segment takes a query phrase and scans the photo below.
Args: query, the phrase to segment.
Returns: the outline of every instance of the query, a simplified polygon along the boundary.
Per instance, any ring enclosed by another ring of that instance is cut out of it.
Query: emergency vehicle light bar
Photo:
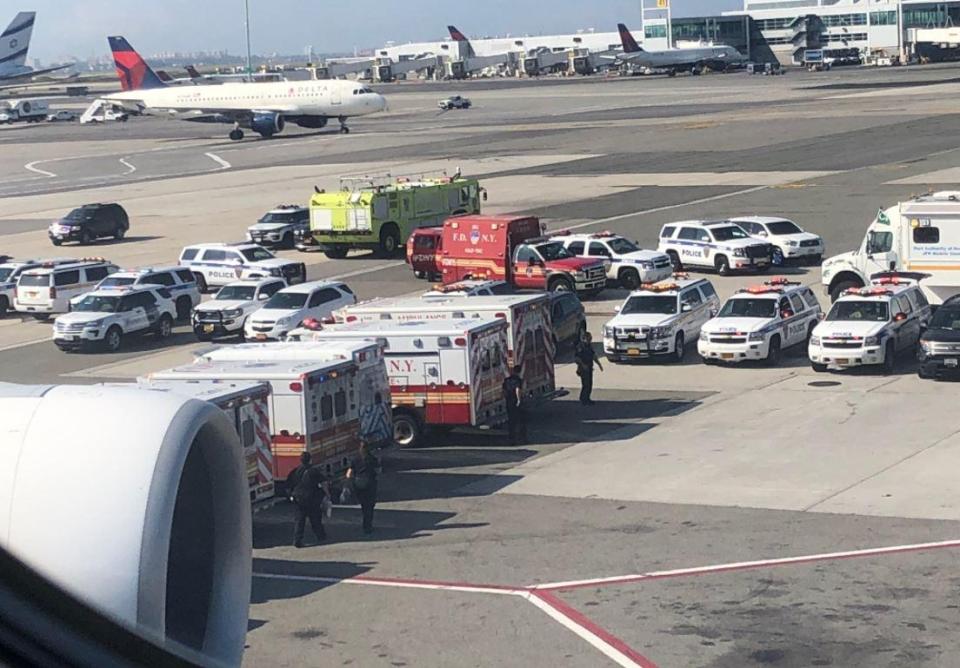
[[[791,281],[784,277],[777,277],[765,282],[764,284],[770,286],[782,286],[801,285],[801,282],[797,281]]]
[[[680,271],[676,272],[673,272],[672,277],[678,280],[685,280],[690,278],[689,273]]]
[[[864,287],[862,288],[850,288],[844,291],[843,295],[873,296],[888,295],[893,295],[892,290],[884,287]]]
[[[642,290],[653,292],[663,292],[676,290],[680,287],[674,283],[645,283],[640,286],[641,291]]]

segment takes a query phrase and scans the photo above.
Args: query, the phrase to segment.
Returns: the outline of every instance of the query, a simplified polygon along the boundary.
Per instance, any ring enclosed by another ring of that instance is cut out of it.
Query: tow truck
[[[441,261],[443,283],[452,283],[467,279],[500,279],[511,283],[518,289],[557,291],[576,291],[579,295],[594,296],[605,288],[609,261],[605,258],[578,258],[565,248],[563,243],[544,236],[545,227],[537,217],[485,216],[473,215],[454,217],[444,222]]]

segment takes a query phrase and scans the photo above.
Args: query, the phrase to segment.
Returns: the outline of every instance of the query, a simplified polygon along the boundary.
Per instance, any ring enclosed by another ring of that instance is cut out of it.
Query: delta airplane
[[[35,69],[25,65],[31,36],[37,12],[19,12],[5,30],[0,35],[0,83],[32,78],[36,76],[70,67],[70,63],[42,69]]]
[[[234,127],[229,136],[231,140],[241,140],[244,135],[242,128],[247,128],[267,138],[283,130],[288,121],[305,128],[324,128],[329,119],[338,119],[341,133],[350,133],[346,123],[348,118],[376,113],[386,109],[386,99],[362,83],[342,80],[325,80],[231,83],[213,85],[167,86],[122,36],[108,37],[122,91],[101,97],[108,103],[141,112],[149,110],[162,111],[196,122],[232,123]]]
[[[624,52],[614,57],[620,63],[627,63],[653,69],[668,70],[670,76],[674,76],[677,72],[690,72],[694,74],[700,74],[707,68],[722,70],[731,65],[741,64],[745,57],[735,48],[727,45],[681,48],[658,51],[646,51],[640,47],[626,26],[621,22],[618,27]]]

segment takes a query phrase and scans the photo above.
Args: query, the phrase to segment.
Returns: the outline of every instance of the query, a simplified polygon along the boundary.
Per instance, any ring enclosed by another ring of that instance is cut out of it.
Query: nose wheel
[[[346,123],[346,117],[340,117],[338,118],[340,125],[340,134],[349,134],[350,130]]]

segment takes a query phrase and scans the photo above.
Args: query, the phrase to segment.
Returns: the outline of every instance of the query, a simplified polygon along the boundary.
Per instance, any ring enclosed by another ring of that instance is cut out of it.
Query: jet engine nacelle
[[[302,116],[297,119],[296,123],[299,127],[315,129],[319,129],[325,127],[329,120],[323,116]]]
[[[265,137],[269,137],[282,131],[285,126],[285,120],[281,114],[273,113],[257,113],[253,115],[250,124],[250,129]]]
[[[251,519],[243,452],[235,428],[220,410],[207,402],[134,388],[91,386],[25,386],[0,383],[0,540],[0,544],[60,587],[159,645],[176,652],[184,646],[204,655],[207,663],[240,665],[247,626],[251,583]]]

